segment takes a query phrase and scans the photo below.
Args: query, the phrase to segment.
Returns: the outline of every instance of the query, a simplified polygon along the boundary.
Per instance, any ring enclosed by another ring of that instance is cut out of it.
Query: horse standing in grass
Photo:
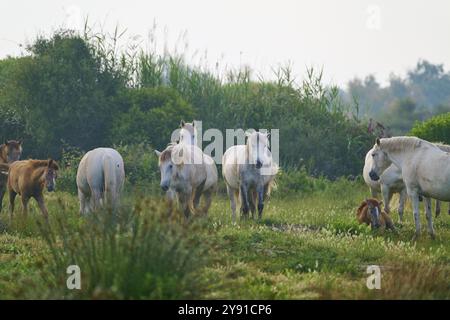
[[[372,229],[384,228],[387,229],[395,229],[392,221],[388,214],[380,208],[382,203],[375,199],[367,199],[363,201],[357,210],[357,219],[360,224],[364,223],[371,226]]]
[[[394,137],[390,138],[377,139],[372,154],[374,160],[372,168],[369,174],[372,180],[377,181],[382,173],[379,158],[386,156],[388,160],[401,169],[403,180],[406,186],[407,192],[412,201],[414,217],[416,228],[414,239],[417,239],[420,235],[419,196],[425,197],[425,208],[429,234],[434,239],[435,233],[432,220],[431,207],[431,198],[443,201],[450,201],[450,154],[443,151],[435,145],[427,141],[414,137]]]
[[[230,147],[224,154],[222,160],[222,173],[226,184],[232,211],[232,218],[234,222],[236,218],[236,199],[241,198],[241,211],[243,217],[247,217],[250,209],[254,218],[256,209],[255,204],[258,203],[258,217],[261,219],[264,206],[264,198],[269,195],[279,169],[277,164],[273,162],[272,155],[269,149],[269,142],[267,134],[260,132],[254,132],[252,133],[247,133],[247,141],[245,145],[239,145]]]
[[[398,212],[399,214],[399,221],[403,222],[403,216],[404,208],[407,196],[406,187],[403,181],[402,173],[400,169],[389,161],[389,160],[384,154],[380,154],[377,160],[381,171],[384,172],[380,175],[380,179],[376,181],[372,180],[369,175],[374,160],[372,156],[373,148],[367,153],[363,172],[363,177],[366,183],[369,187],[371,191],[372,197],[377,197],[377,196],[381,188],[381,191],[385,205],[385,209],[387,213],[390,213],[390,202],[394,193],[400,193]],[[439,143],[434,143],[438,148],[445,152],[450,152],[450,146]],[[436,207],[435,209],[436,217],[440,215],[441,205],[440,200],[436,200]],[[449,215],[450,213],[450,205],[449,207]]]
[[[394,193],[400,193],[398,210],[399,216],[399,221],[402,223],[405,203],[407,195],[405,186],[402,177],[401,170],[391,163],[387,158],[382,155],[381,154],[379,160],[380,169],[382,173],[379,180],[375,181],[370,178],[369,174],[374,160],[372,156],[373,148],[366,154],[364,169],[363,167],[363,177],[371,192],[372,197],[376,198],[381,191],[385,205],[385,209],[387,213],[390,213],[390,201]]]
[[[15,161],[19,160],[22,153],[22,142],[20,139],[19,141],[13,140],[5,141],[5,143],[0,145],[0,163],[9,164]],[[2,204],[4,195],[6,191],[7,183],[7,174],[8,168],[0,176],[0,213],[2,209]]]
[[[16,161],[9,165],[1,164],[0,167],[9,166],[8,175],[8,183],[7,181],[10,204],[10,214],[12,219],[14,208],[14,203],[17,193],[21,196],[23,212],[26,216],[28,212],[28,203],[30,198],[34,198],[37,202],[42,213],[45,219],[48,219],[48,212],[44,202],[43,191],[45,187],[50,192],[55,190],[58,169],[59,169],[58,165],[54,160],[51,159],[47,160],[32,160]]]
[[[76,180],[80,205],[80,213],[85,214],[96,210],[105,205],[108,209],[116,210],[119,203],[120,194],[122,190],[125,178],[124,164],[121,156],[116,150],[109,148],[96,148],[86,153],[81,160],[78,167]]]
[[[213,194],[215,193],[217,188],[218,174],[216,166],[213,159],[207,155],[203,153],[201,149],[194,145],[189,145],[182,143],[177,144],[171,144],[162,152],[154,150],[159,159],[159,166],[161,174],[161,188],[168,193],[168,197],[173,197],[169,200],[173,201],[175,194],[186,219],[188,219],[193,212],[200,212],[206,216],[211,204]],[[202,196],[204,199],[204,206],[200,209],[200,202]]]

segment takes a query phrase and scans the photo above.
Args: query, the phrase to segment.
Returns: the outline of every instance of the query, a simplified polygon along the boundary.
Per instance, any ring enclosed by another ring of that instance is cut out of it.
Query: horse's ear
[[[8,141],[6,139],[4,143],[7,147],[8,144]]]
[[[183,120],[181,120],[180,124],[180,128],[183,128],[185,125],[185,121]]]
[[[377,138],[376,141],[377,146],[381,147],[380,146],[381,142],[380,144],[380,138]]]
[[[195,120],[192,121],[192,126],[195,127]]]
[[[19,145],[21,146],[23,142],[23,140],[21,139],[19,139],[18,142]]]
[[[156,150],[154,150],[155,153],[157,157],[160,157],[161,153],[160,151]]]
[[[49,158],[48,163],[48,167],[51,167],[52,166],[54,161],[52,160],[54,159]]]

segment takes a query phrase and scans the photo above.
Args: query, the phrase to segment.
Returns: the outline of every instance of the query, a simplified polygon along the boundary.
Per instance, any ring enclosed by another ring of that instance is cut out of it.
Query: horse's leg
[[[2,210],[3,198],[6,191],[6,183],[3,182],[5,181],[0,181],[0,213]],[[0,177],[0,179],[4,179],[2,178]]]
[[[232,212],[232,222],[235,223],[236,221],[236,190],[232,189],[231,187],[227,185],[227,192],[229,196],[230,200],[230,204]]]
[[[10,190],[9,193],[9,200],[10,202],[9,207],[10,217],[12,220],[14,210],[14,206],[15,198],[17,194],[17,193],[12,190]]]
[[[264,208],[264,186],[259,186],[257,187],[258,205],[258,217],[260,221],[262,217],[262,213]]]
[[[449,202],[448,214],[450,215],[450,204]]]
[[[78,195],[80,207],[80,215],[83,215],[87,213],[87,203],[89,200],[87,196],[79,189],[78,190]]]
[[[252,219],[255,218],[256,208],[255,204],[257,199],[257,195],[256,190],[252,189],[249,193],[249,205],[250,211],[252,215]]]
[[[180,204],[186,220],[188,220],[191,214],[192,193],[192,190],[188,190],[187,192],[183,193],[179,193],[179,198]]]
[[[194,192],[193,202],[193,206],[195,210],[196,209],[199,207],[200,201],[202,195],[203,185],[204,187],[203,183],[202,185],[196,188]]]
[[[169,189],[166,193],[166,198],[168,206],[168,215],[169,217],[172,215],[173,209],[174,204],[176,200],[176,192],[171,189]]]
[[[28,207],[29,197],[27,195],[23,194],[22,195],[21,199],[22,201],[22,212],[25,218],[26,216],[27,218],[28,212]]]
[[[213,191],[209,190],[205,192],[204,193],[204,203],[203,207],[202,212],[204,216],[207,216],[207,214],[211,205],[212,201],[213,193]]]
[[[413,193],[409,192],[412,202],[414,219],[415,223],[416,230],[415,233],[413,240],[417,240],[420,236],[420,231],[421,227],[420,225],[419,206],[419,196],[416,191]]]
[[[436,218],[440,215],[441,209],[441,202],[438,200],[436,200],[435,209],[435,214]]]
[[[402,223],[403,221],[403,216],[405,204],[407,197],[407,192],[405,187],[400,193],[399,202],[398,215],[399,213],[399,222]]]
[[[101,206],[101,201],[102,195],[100,191],[96,190],[91,190],[91,208],[93,211],[97,211]]]
[[[46,221],[47,220],[48,222],[48,212],[44,202],[44,198],[42,194],[35,197],[35,198],[42,213]]]
[[[390,192],[390,188],[388,186],[384,185],[381,186],[382,195],[384,203],[384,208],[386,213],[390,214],[390,201],[392,197],[392,192]]]
[[[432,218],[431,198],[427,197],[425,199],[425,208],[427,221],[428,227],[428,231],[432,239],[433,238],[434,240],[435,236],[435,232],[433,227]]]
[[[242,215],[247,218],[249,210],[248,193],[248,186],[244,185],[246,184],[241,184],[240,189],[241,198],[242,202],[241,207]]]

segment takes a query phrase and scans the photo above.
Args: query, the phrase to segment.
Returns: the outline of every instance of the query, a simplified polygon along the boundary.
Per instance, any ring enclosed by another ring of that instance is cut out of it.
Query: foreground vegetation
[[[360,181],[339,180],[332,183],[325,183],[314,190],[281,197],[280,192],[269,201],[262,221],[239,221],[235,226],[231,222],[228,202],[221,194],[215,199],[208,218],[197,218],[186,224],[177,214],[168,219],[160,197],[139,196],[138,191],[125,197],[120,215],[113,220],[107,212],[91,217],[79,218],[76,197],[68,193],[47,194],[50,214],[50,227],[43,225],[36,206],[25,222],[19,213],[11,224],[2,211],[0,230],[0,298],[114,299],[147,298],[275,299],[429,299],[450,298],[450,216],[443,214],[435,220],[437,237],[434,242],[424,233],[417,243],[410,242],[414,232],[411,210],[407,210],[405,225],[398,228],[398,232],[373,232],[367,227],[356,224],[355,209],[368,192]],[[82,274],[82,290],[66,290],[66,267],[70,264],[79,264]],[[380,265],[382,272],[381,290],[369,290],[366,286],[366,267],[373,264]]]

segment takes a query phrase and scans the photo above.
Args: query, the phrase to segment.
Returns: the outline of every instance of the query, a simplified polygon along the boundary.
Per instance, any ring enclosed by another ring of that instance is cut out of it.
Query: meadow
[[[221,192],[215,198],[207,218],[195,217],[187,224],[178,212],[169,218],[161,195],[127,187],[120,211],[117,216],[105,211],[89,217],[79,217],[77,196],[67,192],[46,193],[50,216],[50,225],[44,224],[36,205],[32,205],[27,219],[21,216],[19,209],[11,223],[5,210],[1,211],[0,222],[0,299],[52,298],[57,299],[333,299],[450,299],[450,216],[445,213],[434,220],[437,234],[436,240],[431,240],[424,229],[420,239],[413,243],[414,225],[410,206],[406,209],[404,225],[397,225],[397,232],[372,231],[368,226],[358,224],[355,218],[355,211],[359,204],[368,194],[367,188],[359,178],[354,181],[339,179],[333,182],[323,182],[323,187],[310,191],[289,193],[279,188],[268,201],[261,221],[240,220],[233,225],[228,201]],[[66,267],[75,263],[81,268],[82,290],[67,290],[66,285]],[[379,265],[382,273],[381,289],[369,290],[366,285],[367,265]],[[398,220],[397,214],[393,213],[394,222]],[[422,225],[426,226],[422,210]]]

